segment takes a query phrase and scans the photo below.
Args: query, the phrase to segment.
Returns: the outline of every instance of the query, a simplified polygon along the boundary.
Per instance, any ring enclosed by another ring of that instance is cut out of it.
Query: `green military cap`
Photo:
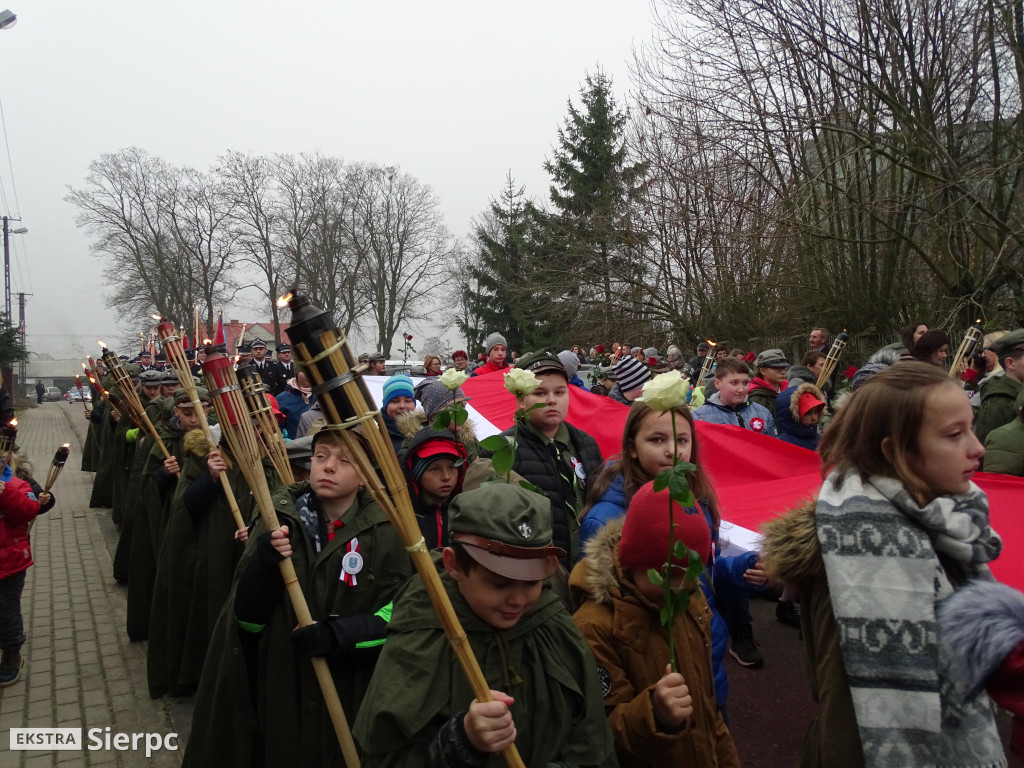
[[[175,404],[174,398],[168,397],[160,400],[159,407],[160,405],[160,414],[162,418],[167,419],[173,415]]]
[[[178,383],[179,379],[177,373],[171,367],[161,371],[161,384],[167,384]]]
[[[138,377],[142,372],[142,367],[135,364],[124,364],[123,367],[127,375],[132,378]]]
[[[191,400],[186,389],[182,387],[175,390],[173,397],[174,404],[178,405],[191,406]],[[201,387],[196,388],[198,400],[202,403],[209,405],[211,401],[208,390]]]
[[[988,349],[995,353],[1001,362],[1005,355],[1015,350],[1024,349],[1024,327],[1007,333],[990,344]]]
[[[159,385],[163,379],[163,373],[152,369],[140,372],[139,377],[140,383],[147,385]]]
[[[557,571],[558,559],[566,552],[552,544],[552,520],[550,502],[547,497],[515,485],[498,482],[484,484],[480,488],[458,494],[449,507],[449,523],[452,541],[461,543],[472,558],[488,570],[510,579],[529,581],[544,580]]]
[[[289,463],[298,465],[306,469],[310,469],[310,463],[313,453],[313,436],[308,436],[289,441],[285,444]]]
[[[564,366],[556,356],[549,352],[544,351],[531,353],[518,360],[515,365],[516,368],[532,371],[536,375],[552,374],[556,373],[564,377],[568,382],[569,376]]]

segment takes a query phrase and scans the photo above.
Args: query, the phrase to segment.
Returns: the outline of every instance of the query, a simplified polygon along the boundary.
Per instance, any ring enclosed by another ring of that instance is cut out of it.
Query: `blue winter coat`
[[[287,417],[283,425],[289,438],[293,438],[296,434],[301,415],[310,409],[310,405],[304,401],[302,393],[295,389],[289,387],[277,396],[279,410]]]
[[[717,700],[724,711],[728,693],[728,681],[724,660],[729,647],[730,635],[728,627],[716,605],[716,594],[747,594],[748,587],[743,575],[746,570],[754,567],[758,557],[755,551],[736,556],[722,557],[720,552],[718,532],[713,532],[714,553],[707,564],[707,570],[701,578],[701,586],[712,613],[712,660]],[[624,479],[620,472],[614,479],[599,501],[589,510],[581,523],[580,536],[580,550],[582,554],[586,541],[608,522],[624,515],[628,506],[625,499]],[[701,508],[710,529],[712,524],[712,516],[706,505],[701,503]],[[712,577],[713,589],[706,576],[709,571]]]
[[[820,437],[816,426],[808,426],[800,423],[797,410],[794,406],[794,401],[799,403],[799,397],[805,392],[811,392],[820,399],[824,401],[824,397],[815,385],[799,381],[778,395],[776,399],[775,418],[779,438],[784,441],[811,450],[816,450]]]
[[[777,430],[775,420],[770,412],[761,405],[748,401],[734,408],[722,404],[720,392],[715,392],[703,405],[693,411],[692,415],[695,420],[716,424],[739,426],[758,433],[777,437]]]

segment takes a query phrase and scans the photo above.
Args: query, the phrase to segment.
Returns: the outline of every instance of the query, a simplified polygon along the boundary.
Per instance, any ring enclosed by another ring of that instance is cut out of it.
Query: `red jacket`
[[[489,360],[474,370],[471,376],[477,376],[499,371],[511,371],[511,366],[506,362],[499,366]]]
[[[1005,659],[1002,664],[990,678],[987,687],[987,693],[995,703],[1013,713],[1011,740],[1014,749],[1024,754],[1024,641],[1021,641]]]
[[[6,578],[25,570],[33,564],[32,560],[27,526],[37,516],[40,506],[28,482],[16,477],[12,477],[6,481],[4,490],[0,497],[0,578]]]

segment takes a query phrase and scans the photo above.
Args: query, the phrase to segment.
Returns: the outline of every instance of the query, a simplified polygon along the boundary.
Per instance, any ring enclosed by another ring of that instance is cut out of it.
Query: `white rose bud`
[[[504,375],[504,385],[507,390],[517,397],[522,397],[530,394],[541,384],[532,371],[514,368],[508,373]]]
[[[451,391],[455,390],[468,380],[468,374],[461,372],[454,368],[448,368],[439,378],[439,382],[446,388]]]
[[[679,371],[673,370],[656,376],[644,385],[642,395],[637,400],[642,401],[652,409],[663,412],[667,412],[686,405],[686,399],[689,387]]]

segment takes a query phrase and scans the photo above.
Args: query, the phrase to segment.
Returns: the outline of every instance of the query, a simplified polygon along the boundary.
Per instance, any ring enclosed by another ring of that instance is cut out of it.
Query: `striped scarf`
[[[824,483],[816,505],[817,528],[845,668],[867,766],[1006,766],[988,698],[983,696],[968,704],[957,696],[947,673],[948,663],[938,644],[935,605],[954,592],[938,554],[952,561],[969,577],[992,579],[986,564],[1001,552],[1001,540],[989,525],[987,498],[974,484],[964,495],[939,497],[921,508],[900,483],[892,478],[874,477],[864,483],[854,472],[841,479],[834,470]]]

